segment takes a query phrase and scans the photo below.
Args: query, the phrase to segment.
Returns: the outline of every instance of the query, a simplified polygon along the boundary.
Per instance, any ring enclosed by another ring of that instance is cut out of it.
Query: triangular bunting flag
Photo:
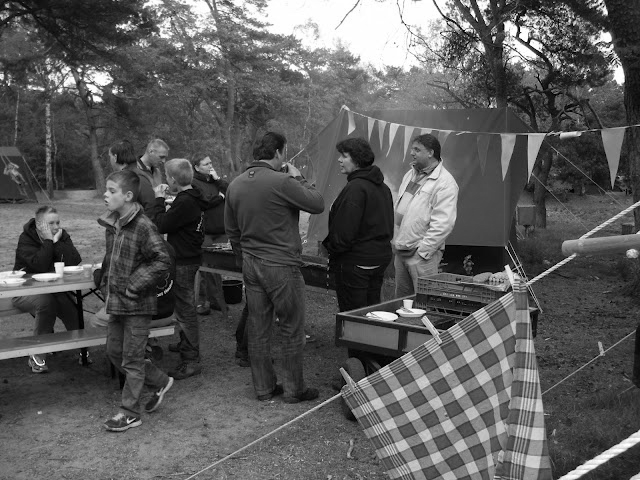
[[[530,177],[542,143],[547,135],[544,133],[532,133],[527,135],[528,141],[528,153],[527,176],[527,183]]]
[[[348,121],[348,128],[347,135],[351,134],[355,129],[355,122],[353,114],[353,112],[349,110],[347,111]]]
[[[398,129],[400,125],[395,123],[391,123],[390,125],[389,132],[389,148],[386,155],[388,156],[389,154],[394,140]]]
[[[581,136],[582,132],[580,131],[571,131],[569,132],[561,132],[559,135],[559,139],[562,140],[572,138],[576,138],[580,136]]]
[[[375,121],[376,120],[370,117],[367,117],[368,131],[368,141],[371,141],[371,137],[373,128]]]
[[[612,187],[613,188],[619,164],[622,143],[624,138],[626,127],[619,127],[615,128],[610,128],[602,129],[601,134],[604,147],[609,167]]]
[[[478,156],[479,156],[481,171],[484,176],[488,148],[491,136],[487,134],[477,134],[477,140]]]
[[[380,149],[382,150],[384,138],[384,131],[388,122],[384,121],[378,119],[378,129],[379,135]]]
[[[428,128],[423,128],[420,130],[420,134],[431,134],[433,130]]]
[[[444,149],[444,145],[448,137],[451,132],[450,130],[440,130],[438,134],[438,139],[441,146],[441,149]]]
[[[404,126],[405,131],[404,134],[404,141],[403,148],[404,155],[403,160],[403,162],[405,157],[406,159],[407,152],[410,146],[410,142],[413,136],[414,131],[416,127],[408,126]]]
[[[504,182],[511,158],[515,145],[516,138],[516,134],[500,134],[501,138],[502,150],[501,158],[502,176]]]

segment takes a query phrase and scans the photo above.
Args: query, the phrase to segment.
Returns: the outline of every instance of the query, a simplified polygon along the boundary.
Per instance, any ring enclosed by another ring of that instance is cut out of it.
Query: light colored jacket
[[[392,242],[394,249],[398,251],[417,252],[423,259],[428,259],[436,251],[444,248],[445,240],[454,228],[457,215],[458,186],[454,178],[443,166],[441,161],[414,196],[409,205],[400,225],[396,230],[394,238]],[[400,186],[395,206],[396,209],[414,173],[413,167],[405,175]]]

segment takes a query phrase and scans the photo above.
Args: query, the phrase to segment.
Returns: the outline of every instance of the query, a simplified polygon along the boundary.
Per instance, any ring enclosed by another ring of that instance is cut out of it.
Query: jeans
[[[174,286],[175,296],[175,311],[176,317],[180,331],[180,336],[181,340],[179,344],[180,355],[183,362],[200,362],[199,343],[199,324],[196,311],[195,302],[195,293],[194,284],[196,274],[199,268],[199,264],[192,265],[176,265],[176,277]]]
[[[107,328],[107,354],[111,362],[118,370],[126,375],[126,381],[122,390],[121,411],[126,414],[140,417],[140,398],[145,384],[155,391],[165,386],[168,381],[168,376],[149,361],[145,361],[145,353],[149,331],[149,325],[151,321],[151,315],[126,316],[116,315],[111,315]]]
[[[17,297],[12,298],[12,302],[15,307],[25,312],[30,313],[35,317],[36,322],[34,330],[34,335],[40,335],[54,332],[54,325],[57,317],[61,318],[66,330],[75,330],[79,328],[79,320],[77,307],[74,301],[66,293],[54,293]]]
[[[416,293],[418,278],[436,274],[438,273],[438,267],[442,258],[443,254],[442,250],[438,250],[426,261],[416,253],[409,257],[404,257],[396,253],[394,261],[396,289],[395,294],[396,298],[407,296]]]
[[[355,265],[345,264],[334,264],[330,265],[330,270],[334,274],[339,310],[342,312],[380,303],[380,297],[384,273],[389,262],[385,262],[384,264],[372,269],[364,269]]]
[[[282,339],[282,363],[284,396],[289,397],[300,396],[305,390],[303,375],[303,353],[305,342],[304,322],[305,306],[305,284],[299,267],[274,264],[245,253],[243,257],[243,276],[245,284],[248,310],[249,355],[255,392],[258,396],[272,393],[276,386],[276,378],[271,355],[271,342],[274,323],[274,313],[279,319],[280,332]]]
[[[236,339],[236,350],[243,356],[240,358],[248,359],[248,331],[247,327],[248,315],[248,306],[246,302],[241,314],[240,319],[237,326],[235,335]]]

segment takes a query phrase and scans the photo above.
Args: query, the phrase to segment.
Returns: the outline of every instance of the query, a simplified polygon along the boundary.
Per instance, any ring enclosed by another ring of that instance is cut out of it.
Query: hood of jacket
[[[177,194],[180,195],[187,195],[191,197],[196,201],[198,205],[202,210],[206,210],[208,206],[208,202],[199,188],[191,188],[183,191]]]
[[[35,218],[32,218],[24,224],[23,229],[24,233],[30,238],[37,242],[43,243],[42,242],[37,232],[36,223]]]
[[[378,167],[374,165],[371,165],[366,167],[356,170],[350,173],[347,177],[347,181],[349,182],[355,179],[363,179],[371,182],[377,185],[383,184],[384,180],[384,175]]]
[[[195,170],[194,169],[194,173],[193,178],[200,181],[208,183],[214,183],[215,181],[211,175],[209,174],[204,174]]]

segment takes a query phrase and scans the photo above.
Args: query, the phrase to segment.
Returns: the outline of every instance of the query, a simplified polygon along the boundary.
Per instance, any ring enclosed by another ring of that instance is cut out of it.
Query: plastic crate
[[[418,278],[417,289],[417,295],[426,295],[427,298],[434,297],[445,297],[463,301],[468,301],[484,305],[488,304],[501,297],[505,292],[492,290],[478,283],[473,284],[473,277],[448,273],[439,273],[428,277]]]

